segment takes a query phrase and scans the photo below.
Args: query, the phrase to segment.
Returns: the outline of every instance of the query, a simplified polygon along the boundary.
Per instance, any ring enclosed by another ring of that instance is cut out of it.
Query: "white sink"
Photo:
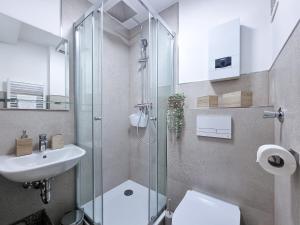
[[[0,174],[6,178],[12,181],[19,182],[26,182],[39,181],[45,179],[50,178],[65,172],[73,167],[79,162],[80,158],[84,156],[86,152],[82,149],[74,145],[67,145],[63,148],[54,150],[48,149],[43,152],[34,151],[33,154],[19,157],[17,157],[14,155],[6,155],[0,156]]]

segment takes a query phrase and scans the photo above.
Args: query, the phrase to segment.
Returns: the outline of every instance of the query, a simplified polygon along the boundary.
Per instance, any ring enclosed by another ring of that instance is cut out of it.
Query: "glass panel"
[[[102,116],[102,73],[101,69],[102,55],[102,33],[103,35],[102,26],[102,10],[97,10],[94,12],[93,29],[93,43],[94,47],[93,58],[93,115],[94,119],[93,134],[94,158],[94,213],[94,222],[97,224],[102,224],[103,218],[103,204],[102,165]]]
[[[150,157],[150,170],[149,215],[151,220],[155,219],[165,206],[166,204],[166,190],[167,168],[167,115],[168,97],[173,93],[173,38],[164,26],[156,19],[152,19],[150,29],[152,51],[151,54],[151,89],[152,107],[149,125],[150,133],[149,141],[150,145],[149,147]]]
[[[150,66],[151,64],[150,73],[150,86],[151,96],[152,110],[150,111],[149,132],[149,192],[149,221],[153,221],[157,215],[157,156],[157,148],[158,144],[157,139],[158,141],[157,134],[158,136],[157,129],[158,101],[157,100],[157,88],[158,80],[157,78],[158,72],[157,43],[157,19],[151,18],[150,14],[150,23],[149,34],[151,50],[150,55]]]
[[[147,124],[146,113],[148,100],[147,96],[148,60],[149,43],[148,36],[148,21],[143,20],[143,24],[137,24],[128,36],[128,29],[106,12],[104,13],[103,52],[103,122],[103,181],[104,197],[103,201],[104,207],[104,225],[117,225],[121,224],[140,225],[144,225],[148,224],[148,188],[149,178],[148,141],[149,133],[146,125],[142,127],[131,126],[129,122],[129,115],[142,115],[141,119]],[[140,105],[141,110],[136,106]]]
[[[158,21],[157,38],[157,75],[157,106],[157,131],[158,135],[157,150],[157,190],[158,194],[157,199],[158,208],[157,206],[158,213],[162,210],[166,203],[166,192],[167,170],[167,119],[168,97],[172,94],[173,90],[173,38],[165,27]]]
[[[102,224],[102,169],[101,146],[102,125],[101,90],[101,54],[102,12],[97,10],[85,19],[76,29],[76,61],[77,65],[76,82],[76,100],[77,144],[88,152],[81,161],[78,167],[77,194],[77,205],[84,210],[87,217],[91,220],[98,224]]]
[[[77,48],[76,55],[77,64],[76,83],[76,108],[77,140],[77,145],[86,150],[86,154],[82,159],[78,167],[77,196],[77,201],[78,207],[83,208],[87,216],[93,219],[94,217],[93,201],[94,197],[94,186],[93,188],[94,181],[93,161],[93,107],[92,103],[93,67],[93,34],[92,17],[90,14],[76,29],[76,44]]]
[[[132,28],[125,27],[101,9],[85,19],[76,30],[76,40],[77,56],[76,93],[77,135],[78,145],[87,150],[87,154],[78,168],[78,206],[84,209],[85,213],[95,223],[105,225],[134,224],[145,225],[157,218],[159,212],[165,206],[166,182],[166,122],[167,100],[172,90],[172,39],[162,25],[145,9],[143,15],[149,15],[149,20],[143,20]],[[119,216],[114,216],[117,211]]]

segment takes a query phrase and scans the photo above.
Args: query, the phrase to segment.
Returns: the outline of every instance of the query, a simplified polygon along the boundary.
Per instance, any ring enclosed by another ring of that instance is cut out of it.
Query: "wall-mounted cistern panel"
[[[197,136],[210,137],[229,139],[233,138],[232,137],[232,133],[231,116],[229,115],[198,115],[197,118]]]

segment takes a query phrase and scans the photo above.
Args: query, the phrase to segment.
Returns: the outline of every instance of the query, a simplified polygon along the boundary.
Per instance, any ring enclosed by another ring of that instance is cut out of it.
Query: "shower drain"
[[[133,195],[133,190],[129,189],[128,189],[124,191],[124,195],[126,196],[130,196]]]

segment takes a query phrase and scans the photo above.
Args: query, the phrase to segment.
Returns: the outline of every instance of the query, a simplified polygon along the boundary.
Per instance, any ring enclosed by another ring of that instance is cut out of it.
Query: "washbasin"
[[[77,146],[73,145],[67,145],[63,148],[54,150],[48,149],[43,152],[35,151],[30,155],[23,156],[17,157],[14,155],[6,155],[0,156],[0,174],[4,177],[12,181],[19,182],[26,182],[39,181],[45,179],[51,178],[65,172],[75,166],[79,161],[85,154],[85,150],[82,149]]]

